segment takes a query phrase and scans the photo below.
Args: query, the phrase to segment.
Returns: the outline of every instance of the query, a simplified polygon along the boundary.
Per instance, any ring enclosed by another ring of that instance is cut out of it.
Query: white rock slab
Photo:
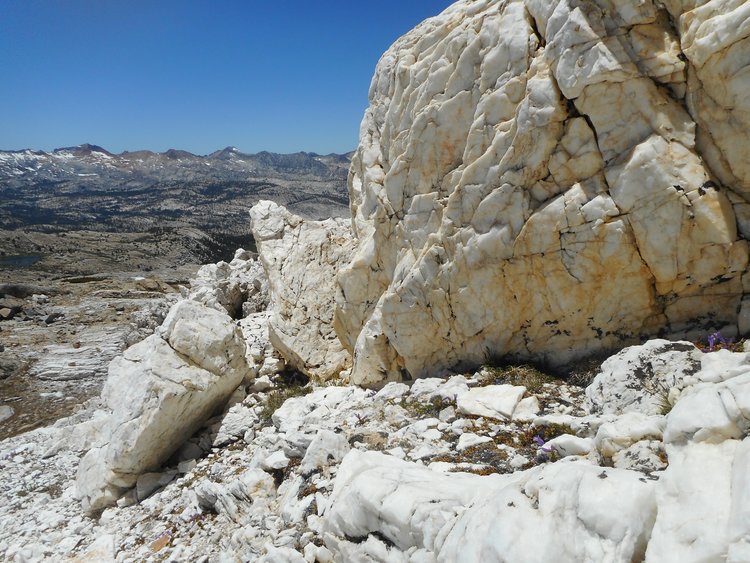
[[[691,562],[721,560],[725,557],[729,543],[728,528],[733,500],[732,482],[733,464],[739,443],[732,439],[719,444],[692,443],[684,447],[668,447],[669,466],[660,480],[656,493],[658,513],[645,558],[650,561],[672,561]],[[737,470],[747,473],[747,466],[741,465]]]
[[[364,537],[373,532],[380,532],[403,551],[413,547],[433,549],[442,529],[453,521],[459,513],[479,495],[485,494],[504,480],[498,476],[481,477],[467,474],[444,474],[376,452],[360,452],[352,449],[345,457],[338,471],[324,525],[326,533],[339,537]],[[334,545],[326,543],[329,550]]]
[[[588,455],[591,451],[595,449],[593,440],[589,438],[584,438],[568,434],[564,434],[556,437],[546,442],[545,447],[552,450],[562,457],[573,456],[583,456]]]
[[[665,443],[684,443],[688,441],[703,441],[715,443],[734,438],[740,438],[745,435],[750,424],[750,374],[744,374],[716,385],[701,383],[690,387],[685,390],[667,417],[667,424],[664,435]]]
[[[316,470],[323,470],[332,465],[337,465],[351,448],[346,438],[342,433],[338,433],[325,429],[320,429],[308,447],[300,465],[300,473],[306,474]]]
[[[541,409],[538,398],[532,395],[533,396],[525,397],[520,400],[513,412],[512,419],[519,422],[526,422],[533,421],[539,413]]]
[[[635,412],[629,412],[601,425],[596,434],[594,442],[597,450],[604,456],[610,458],[621,450],[629,447],[635,443],[645,439],[652,439],[661,440],[666,423],[666,419],[662,416],[656,415],[650,416]]]
[[[516,475],[516,481],[498,490],[490,491],[461,515],[438,546],[437,559],[441,561],[511,561],[515,562],[574,561],[632,561],[645,551],[656,513],[654,482],[642,479],[639,473],[608,468],[600,468],[584,462],[563,463],[559,462]]]
[[[503,384],[504,385],[494,385],[471,389],[459,396],[457,402],[458,411],[463,414],[503,420],[510,420],[519,402],[526,391],[526,387]]]

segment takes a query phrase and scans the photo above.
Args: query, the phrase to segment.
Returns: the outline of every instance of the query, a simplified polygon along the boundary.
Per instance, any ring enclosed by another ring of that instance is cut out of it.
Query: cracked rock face
[[[359,241],[353,260],[338,276],[336,324],[345,346],[354,354],[352,382],[367,383],[421,376],[460,365],[481,363],[488,353],[545,360],[556,365],[657,332],[691,336],[710,327],[729,333],[750,329],[742,279],[748,263],[750,172],[746,144],[750,114],[747,98],[750,29],[744,4],[720,0],[704,4],[651,1],[460,1],[398,40],[379,60],[349,181],[353,228]]]
[[[270,318],[268,324],[269,338],[276,350],[296,369],[317,380],[327,380],[337,375],[352,364],[350,354],[343,348],[333,326],[336,271],[350,261],[354,244],[347,221],[340,219],[330,219],[323,221],[309,221],[291,213],[284,208],[270,201],[261,201],[251,209],[252,228],[261,261],[268,277]]]

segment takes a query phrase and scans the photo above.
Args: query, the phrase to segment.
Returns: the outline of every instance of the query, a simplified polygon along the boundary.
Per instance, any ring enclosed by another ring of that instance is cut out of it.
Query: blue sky
[[[0,0],[0,149],[32,148],[45,150],[88,142],[98,144],[112,151],[179,148],[202,154],[232,145],[246,152],[275,151],[343,152],[354,149],[374,67],[381,54],[401,34],[450,5],[452,0],[286,0],[64,0]]]

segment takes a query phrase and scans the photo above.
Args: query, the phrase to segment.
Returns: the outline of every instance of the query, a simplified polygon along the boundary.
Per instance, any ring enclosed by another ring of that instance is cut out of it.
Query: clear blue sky
[[[279,152],[312,151],[323,153],[354,150],[374,68],[379,56],[401,34],[450,5],[452,0],[204,0],[0,0],[0,149],[32,148],[45,150],[88,142],[101,145],[112,151],[179,148],[202,154],[231,145],[249,153],[264,150]]]

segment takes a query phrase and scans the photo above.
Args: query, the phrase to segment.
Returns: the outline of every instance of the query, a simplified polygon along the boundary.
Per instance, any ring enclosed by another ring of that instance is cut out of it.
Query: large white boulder
[[[80,462],[77,479],[78,494],[86,511],[95,511],[112,504],[122,493],[136,484],[139,475],[156,470],[223,404],[242,381],[248,371],[245,355],[245,346],[239,330],[226,314],[192,301],[180,301],[171,310],[160,329],[153,335],[126,350],[124,354],[111,362],[102,395],[110,412],[103,431],[106,437],[104,445],[91,449]]]
[[[724,0],[703,4],[648,0],[579,2],[571,0],[461,0],[399,39],[382,57],[376,69],[349,182],[354,234],[359,238],[354,258],[338,277],[337,325],[346,347],[354,353],[353,382],[368,383],[429,375],[454,366],[481,363],[487,354],[540,359],[557,364],[661,332],[692,337],[709,328],[724,330],[727,336],[750,327],[750,300],[743,304],[750,232],[750,166],[746,149],[750,118],[746,64],[750,48],[745,4]]]
[[[329,548],[340,551],[338,543],[343,538],[360,538],[376,532],[383,535],[401,550],[417,547],[433,550],[442,530],[454,521],[464,508],[480,497],[486,495],[493,486],[498,487],[504,482],[499,476],[483,477],[466,474],[444,474],[376,452],[362,452],[353,449],[345,457],[338,471],[325,522],[326,542]]]
[[[251,209],[252,229],[262,263],[269,280],[270,305],[269,336],[273,345],[293,367],[318,380],[327,380],[337,375],[351,364],[350,354],[343,347],[334,329],[335,289],[336,271],[350,260],[353,244],[347,220],[331,219],[323,221],[308,221],[289,212],[284,208],[270,201],[261,201]]]

